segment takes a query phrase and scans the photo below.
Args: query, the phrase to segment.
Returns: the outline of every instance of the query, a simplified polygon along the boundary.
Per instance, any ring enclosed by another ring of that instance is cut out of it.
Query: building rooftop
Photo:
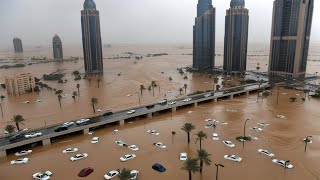
[[[244,7],[245,5],[245,0],[231,0],[230,5],[231,8],[236,7]]]
[[[95,10],[96,9],[96,5],[94,1],[92,0],[85,0],[83,7],[84,7],[84,10]]]

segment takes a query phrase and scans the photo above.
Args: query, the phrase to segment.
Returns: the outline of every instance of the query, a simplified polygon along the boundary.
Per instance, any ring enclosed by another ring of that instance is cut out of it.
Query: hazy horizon
[[[100,18],[102,38],[102,44],[188,44],[192,45],[192,29],[196,15],[197,4],[198,0],[126,0],[94,0],[100,13]],[[52,37],[57,33],[60,37],[64,45],[82,45],[80,12],[83,8],[83,0],[1,0],[0,5],[0,22],[2,26],[0,30],[0,48],[13,48],[12,41],[14,37],[18,37],[22,39],[24,47],[36,46],[40,45],[46,47],[51,46],[52,42]],[[270,40],[273,0],[246,0],[246,6],[249,10],[249,44],[264,44],[268,46]],[[223,45],[224,33],[224,22],[225,12],[229,7],[230,0],[213,0],[213,4],[216,9],[216,42],[217,46]],[[311,39],[311,44],[320,44],[320,25],[320,5],[320,1],[315,1]]]

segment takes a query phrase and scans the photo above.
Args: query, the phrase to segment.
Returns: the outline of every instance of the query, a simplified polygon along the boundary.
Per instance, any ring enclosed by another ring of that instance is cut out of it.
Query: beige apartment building
[[[20,95],[24,93],[33,92],[34,90],[35,84],[35,80],[34,76],[30,73],[24,73],[22,74],[16,74],[15,76],[11,77],[5,77],[5,83],[8,95]]]

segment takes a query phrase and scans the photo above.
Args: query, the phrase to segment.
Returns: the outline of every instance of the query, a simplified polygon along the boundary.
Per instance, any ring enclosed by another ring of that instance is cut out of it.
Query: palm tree
[[[77,84],[76,86],[78,90],[78,95],[80,98],[80,91],[79,93],[80,84]]]
[[[188,86],[187,84],[184,84],[185,93],[186,95],[186,90]]]
[[[207,134],[202,131],[200,131],[195,135],[197,136],[196,140],[196,144],[198,140],[200,143],[200,151],[202,149],[202,145],[201,147],[202,143],[202,139],[203,140],[207,138]]]
[[[140,85],[141,96],[143,94],[143,90],[145,90],[145,89],[144,85]]]
[[[256,68],[257,72],[257,74],[260,68],[259,64]]]
[[[2,101],[3,101],[3,100],[5,97],[6,96],[2,95],[0,97]]]
[[[188,139],[188,145],[190,142],[190,132],[195,129],[195,126],[191,123],[185,123],[182,127],[181,129],[187,133]]]
[[[181,87],[179,90],[180,94],[180,96],[183,91],[183,89]]]
[[[99,85],[101,81],[101,78],[99,78],[97,79],[98,87],[99,89]]]
[[[94,97],[92,97],[91,100],[91,105],[95,114],[96,111],[95,110],[95,105],[99,104],[98,103],[98,99]]]
[[[124,180],[129,180],[134,176],[131,174],[131,170],[125,168],[121,170],[117,177],[119,178],[117,179]]]
[[[202,173],[203,167],[203,163],[208,166],[211,165],[212,162],[209,156],[211,156],[211,154],[208,154],[205,150],[201,149],[203,150],[197,150],[197,159],[200,160],[200,173]]]
[[[182,169],[185,170],[189,172],[189,180],[192,180],[192,172],[194,173],[198,172],[200,168],[198,162],[198,160],[196,159],[187,159],[184,163]]]
[[[152,80],[151,85],[153,92],[153,98],[154,96],[154,87],[158,86],[157,85],[155,81],[153,81]]]
[[[175,131],[172,131],[172,145],[174,141],[174,137],[176,133]]]
[[[61,101],[62,97],[61,94],[58,94],[58,99],[60,106],[61,109]]]
[[[11,134],[12,133],[15,131],[15,126],[8,124],[10,125],[6,125],[4,129],[6,129],[4,130]]]
[[[21,122],[21,125],[24,120],[23,116],[19,115],[14,115],[12,119],[12,120],[15,124],[17,128],[18,131],[20,131],[19,125]]]
[[[74,100],[75,102],[75,97],[77,96],[77,92],[75,91],[74,90],[72,97]]]
[[[173,80],[171,76],[169,78],[170,83],[171,81],[172,83],[172,79]]]

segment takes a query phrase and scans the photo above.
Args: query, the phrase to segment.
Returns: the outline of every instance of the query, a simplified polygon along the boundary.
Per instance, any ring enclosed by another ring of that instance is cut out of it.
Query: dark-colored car
[[[107,112],[102,115],[104,116],[108,116],[113,114],[113,112],[109,111],[111,112]]]
[[[87,168],[85,168],[81,170],[78,174],[79,177],[86,177],[91,174],[94,170],[93,168],[89,167]]]
[[[146,107],[147,109],[151,109],[154,108],[154,105],[147,105]]]
[[[152,169],[153,169],[159,172],[165,172],[166,170],[166,168],[160,164],[159,163],[155,163],[152,167]]]
[[[61,126],[59,127],[54,130],[55,132],[59,132],[63,131],[68,130],[68,127],[66,126]]]
[[[15,142],[22,138],[24,138],[24,135],[22,134],[15,134],[14,136],[10,137],[9,141],[11,142]]]

